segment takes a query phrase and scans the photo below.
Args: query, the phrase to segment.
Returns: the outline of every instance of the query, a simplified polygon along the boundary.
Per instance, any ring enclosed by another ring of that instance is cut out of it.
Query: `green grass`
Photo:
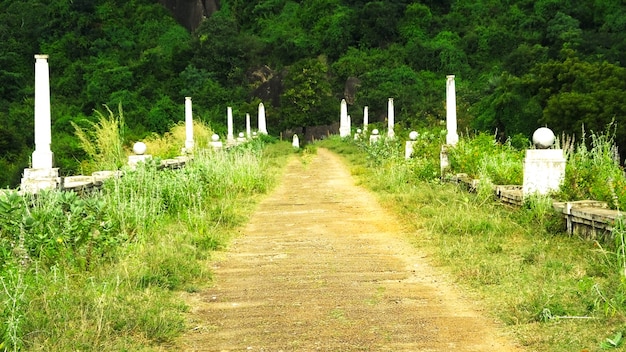
[[[126,351],[156,350],[169,345],[186,329],[184,317],[188,308],[180,298],[180,292],[194,292],[210,284],[211,276],[207,263],[214,251],[224,249],[236,228],[245,222],[259,195],[272,188],[288,156],[294,152],[289,144],[259,139],[226,151],[197,150],[192,161],[182,169],[159,171],[154,163],[149,163],[125,172],[124,177],[108,180],[100,192],[90,196],[80,197],[72,193],[48,192],[32,197],[11,193],[0,197],[0,350],[15,351],[75,351],[79,350]]]
[[[383,204],[397,213],[408,227],[409,240],[428,255],[434,265],[451,274],[461,286],[484,304],[490,314],[506,324],[506,328],[530,351],[601,351],[607,344],[607,340],[626,330],[626,289],[619,243],[600,243],[565,234],[562,219],[553,213],[548,198],[530,198],[523,208],[514,209],[497,204],[489,187],[480,189],[475,193],[469,193],[455,185],[440,182],[438,178],[412,178],[419,166],[392,158],[374,163],[368,160],[369,151],[345,146],[335,148],[336,141],[324,141],[319,144],[344,155],[362,184],[377,192]]]

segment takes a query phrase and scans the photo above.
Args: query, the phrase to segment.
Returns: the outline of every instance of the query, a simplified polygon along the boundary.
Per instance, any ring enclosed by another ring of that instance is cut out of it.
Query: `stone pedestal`
[[[409,159],[412,157],[413,153],[413,147],[415,143],[415,141],[406,141],[405,144],[405,159]]]
[[[542,195],[546,195],[551,192],[558,190],[560,185],[564,178],[565,172],[566,160],[562,149],[528,149],[526,153],[524,164],[523,191],[524,197],[534,193]]]
[[[26,193],[35,194],[42,190],[57,189],[61,181],[59,175],[58,168],[25,168],[20,188],[22,193]]]
[[[448,170],[450,166],[447,145],[442,145],[442,147],[440,153],[440,172],[442,179],[445,175],[447,169]]]
[[[372,130],[372,134],[370,135],[369,140],[370,145],[378,142],[380,139],[379,131],[377,129],[373,129],[375,130]]]
[[[130,169],[135,169],[138,164],[147,162],[147,161],[152,159],[152,155],[130,155],[128,158],[128,165],[132,168]]]

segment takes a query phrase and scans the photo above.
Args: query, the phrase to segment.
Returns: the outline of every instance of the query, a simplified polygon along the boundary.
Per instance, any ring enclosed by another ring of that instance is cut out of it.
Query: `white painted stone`
[[[184,153],[189,153],[193,151],[194,146],[193,131],[193,123],[192,102],[191,97],[185,97],[185,118],[186,136]]]
[[[222,148],[223,147],[223,143],[220,140],[220,138],[218,134],[213,134],[211,138],[211,140],[210,144],[213,148],[217,150]]]
[[[446,124],[447,128],[446,143],[450,145],[455,145],[458,143],[459,137],[457,133],[457,115],[456,106],[455,79],[455,75],[447,75],[446,96],[446,118]]]
[[[297,134],[294,134],[292,140],[292,145],[295,149],[299,149],[300,147],[299,138]]]
[[[245,134],[242,132],[241,131],[238,135],[237,139],[237,143],[244,143],[246,141]]]
[[[339,131],[340,137],[346,137],[350,135],[350,128],[348,115],[347,108],[347,103],[345,99],[342,99],[340,105],[340,124]]]
[[[447,146],[443,144],[440,153],[440,174],[442,178],[444,177],[446,173],[450,166],[449,158],[448,153]]]
[[[136,142],[133,146],[133,152],[137,155],[143,155],[147,151],[147,147],[145,143],[141,142]]]
[[[227,107],[227,144],[232,144],[234,141],[234,133],[233,118],[232,107]]]
[[[405,159],[409,159],[412,157],[414,150],[414,145],[419,134],[415,131],[409,132],[409,136],[410,140],[405,142]]]
[[[258,131],[259,133],[267,135],[268,134],[267,130],[266,121],[266,116],[265,109],[263,103],[259,103],[258,110]]]
[[[152,155],[146,155],[130,155],[128,158],[128,165],[131,169],[135,169],[139,163],[145,163],[149,160],[152,159]]]
[[[380,137],[378,129],[374,129],[371,134],[369,138],[369,143],[372,144],[377,143],[380,139]]]
[[[368,130],[369,119],[368,112],[368,106],[365,106],[364,109],[363,126],[363,130],[366,131]]]
[[[49,55],[35,55],[35,100],[34,104],[35,126],[35,149],[32,155],[32,169],[53,168],[53,154],[50,148],[51,142],[51,120],[50,97],[49,67],[47,59]]]
[[[246,136],[249,140],[252,136],[251,131],[251,121],[250,114],[248,113],[246,113]]]
[[[524,196],[535,194],[546,195],[553,191],[557,191],[565,176],[565,172],[566,160],[562,149],[528,149],[524,160],[523,191]]]
[[[394,105],[393,98],[389,98],[388,101],[388,126],[387,137],[390,139],[394,139],[395,137],[394,127],[395,123],[395,118]]]
[[[534,132],[532,138],[533,143],[537,149],[547,149],[553,146],[556,138],[552,130],[545,127],[541,127]]]

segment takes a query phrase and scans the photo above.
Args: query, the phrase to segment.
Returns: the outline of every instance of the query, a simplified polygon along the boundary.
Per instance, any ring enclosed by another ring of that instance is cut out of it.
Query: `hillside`
[[[459,129],[497,131],[502,140],[517,134],[528,137],[537,126],[547,125],[559,133],[575,134],[585,130],[603,131],[614,120],[620,128],[626,121],[626,33],[626,5],[613,1],[525,0],[369,1],[349,0],[266,1],[220,0],[220,8],[202,21],[195,31],[189,32],[159,0],[75,0],[71,2],[56,0],[1,0],[0,5],[0,143],[0,186],[16,185],[33,149],[33,54],[42,53],[50,55],[53,128],[53,151],[62,173],[77,173],[84,155],[77,146],[70,120],[83,126],[102,105],[123,106],[129,144],[151,133],[161,133],[183,118],[184,96],[193,96],[196,117],[209,122],[216,131],[222,131],[226,106],[233,106],[237,123],[262,100],[268,109],[268,128],[272,134],[291,127],[323,124],[336,121],[338,100],[347,96],[353,121],[359,121],[363,105],[369,106],[371,120],[384,121],[387,97],[394,97],[397,123],[408,127],[436,123],[444,117],[445,75],[456,74]],[[616,139],[620,148],[626,147],[626,132],[618,127]],[[349,79],[358,89],[346,93],[346,83]]]

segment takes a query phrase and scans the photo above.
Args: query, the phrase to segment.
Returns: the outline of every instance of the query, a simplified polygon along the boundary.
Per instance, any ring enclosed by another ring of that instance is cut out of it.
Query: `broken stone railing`
[[[562,215],[565,221],[566,230],[568,234],[575,234],[590,239],[605,239],[611,236],[615,224],[622,216],[618,210],[611,210],[606,202],[591,200],[580,200],[564,202],[558,201],[553,201],[552,205],[556,212]],[[504,204],[512,206],[522,206],[524,202],[523,190],[521,185],[494,185],[493,188],[494,195]],[[476,191],[480,180],[471,178],[466,174],[457,174],[450,178],[451,182],[461,185],[470,192]]]
[[[123,176],[123,171],[96,171],[91,176],[81,175],[59,177],[54,182],[56,185],[55,189],[63,191],[73,191],[79,194],[84,194],[101,188],[105,180]],[[30,193],[34,194],[43,189],[50,189],[50,178],[45,177],[40,180],[34,178],[23,184],[19,192],[26,193]],[[184,167],[192,158],[189,156],[180,156],[173,159],[162,159],[157,167],[159,169],[176,169]],[[10,190],[2,190],[3,193]]]

